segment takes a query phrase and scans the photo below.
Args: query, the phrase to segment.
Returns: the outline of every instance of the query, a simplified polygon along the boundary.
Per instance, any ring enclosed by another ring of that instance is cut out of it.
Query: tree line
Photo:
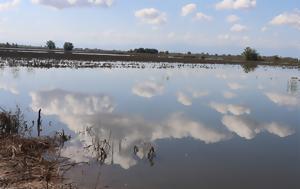
[[[132,51],[132,49],[127,52],[131,53],[136,53],[151,54],[157,54],[160,52],[156,49],[150,48],[136,48],[138,49],[133,49]]]
[[[73,43],[69,42],[65,42],[63,46],[63,49],[66,51],[71,51],[75,48],[74,47]],[[52,50],[56,49],[56,45],[55,42],[54,42],[51,40],[50,40],[46,42],[46,45],[48,49]]]

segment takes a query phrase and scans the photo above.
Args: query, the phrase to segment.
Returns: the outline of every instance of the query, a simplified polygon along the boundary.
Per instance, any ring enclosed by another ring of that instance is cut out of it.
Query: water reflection
[[[177,96],[177,101],[183,105],[186,106],[190,106],[192,105],[192,101],[191,98],[184,93],[183,92],[179,92],[175,95]]]
[[[288,126],[280,124],[275,122],[267,123],[260,123],[248,117],[242,116],[233,116],[225,115],[222,119],[222,123],[231,131],[235,133],[239,136],[248,139],[252,139],[258,134],[264,131],[266,131],[272,134],[276,135],[280,137],[286,137],[292,135],[296,131]]]
[[[274,103],[280,106],[284,106],[291,107],[299,108],[300,106],[300,97],[295,96],[287,94],[280,93],[276,92],[268,92],[264,94],[270,99],[268,100],[270,100]]]
[[[246,87],[242,85],[242,84],[234,82],[230,82],[227,84],[230,89],[233,90],[238,90],[243,89]]]
[[[114,148],[114,163],[119,165],[126,169],[136,164],[136,160],[132,156],[132,150],[134,146],[138,146],[145,142],[151,142],[159,139],[172,138],[179,138],[190,137],[208,143],[215,143],[230,138],[230,133],[224,131],[212,128],[200,122],[196,121],[190,119],[182,113],[174,113],[170,115],[164,120],[156,122],[147,121],[143,117],[135,115],[125,115],[114,113],[114,103],[109,96],[81,94],[69,92],[61,90],[50,90],[52,91],[31,92],[32,102],[31,109],[36,110],[39,106],[46,115],[55,115],[72,130],[78,133],[88,127],[93,128],[97,137],[106,139],[110,138],[114,143],[122,143],[122,150]],[[65,153],[76,161],[86,161],[95,156],[83,151],[84,146],[90,146],[93,140],[87,135],[79,135],[73,140],[72,145],[65,150]]]
[[[223,91],[223,97],[227,99],[231,99],[236,97],[237,95],[234,93],[229,91],[225,91],[224,93]]]
[[[149,80],[150,81],[146,81],[140,82],[134,85],[132,89],[132,93],[138,96],[146,98],[151,98],[158,95],[162,95],[164,92],[165,87],[164,86],[162,83],[157,82]]]
[[[249,114],[251,113],[251,110],[247,107],[240,105],[229,104],[225,104],[213,102],[211,102],[209,106],[218,112],[224,114],[230,113],[234,115],[238,115]]]
[[[16,84],[7,82],[1,82],[0,80],[0,90],[3,90],[11,93],[15,95],[18,95],[19,93],[19,92],[17,88]]]
[[[296,95],[298,94],[300,89],[299,88],[300,79],[296,77],[293,77],[289,79],[288,82],[287,88],[287,92],[292,95]]]
[[[243,138],[252,139],[258,134],[265,131],[280,137],[286,137],[292,135],[295,131],[289,127],[275,122],[265,123],[260,123],[248,117],[252,110],[245,106],[212,102],[208,105],[216,111],[222,114],[225,114],[221,120],[222,123],[228,130],[219,127],[215,128],[198,121],[193,120],[183,113],[171,113],[166,119],[154,121],[147,120],[139,115],[122,114],[115,112],[117,105],[109,95],[98,94],[94,95],[73,92],[55,89],[55,90],[32,92],[31,94],[32,102],[31,106],[34,111],[41,107],[45,115],[55,115],[74,132],[79,133],[66,148],[62,153],[77,162],[87,162],[93,159],[103,158],[105,152],[105,157],[102,161],[107,163],[112,162],[121,166],[122,168],[127,169],[137,164],[137,161],[132,154],[135,148],[144,149],[136,152],[137,156],[142,159],[148,154],[149,156],[150,147],[140,147],[146,144],[150,144],[160,139],[174,138],[179,139],[190,137],[208,144],[223,141],[232,138],[232,132]],[[98,154],[86,147],[95,146],[96,140]],[[109,150],[100,146],[99,140],[110,146]],[[187,105],[191,105],[187,99],[181,97],[181,101]],[[153,164],[153,158],[148,158]],[[282,102],[288,103],[285,98]],[[295,104],[295,102],[291,102],[287,104]],[[117,143],[118,148],[111,146],[116,146]],[[227,114],[234,114],[232,116]]]
[[[254,72],[257,67],[258,67],[257,63],[253,62],[247,62],[249,63],[245,63],[241,64],[241,66],[243,69],[245,73]]]
[[[15,100],[22,103],[25,108],[30,106],[35,118],[38,110],[42,108],[43,120],[53,121],[53,126],[58,125],[64,129],[67,134],[72,134],[72,140],[65,145],[62,154],[81,164],[70,171],[70,176],[87,188],[126,188],[240,188],[240,182],[246,183],[243,188],[285,188],[281,180],[293,187],[298,179],[296,164],[299,160],[298,109],[300,103],[295,91],[295,84],[288,85],[289,90],[287,92],[287,81],[294,75],[298,75],[298,70],[289,70],[259,67],[253,72],[246,74],[237,66],[220,66],[210,65],[208,69],[200,67],[193,69],[186,68],[129,70],[125,69],[66,69],[34,69],[29,72],[25,68],[19,70],[19,78],[15,78],[10,69],[5,68],[0,79],[0,86],[1,105]],[[155,66],[149,63],[148,67]],[[239,181],[235,183],[232,178]]]

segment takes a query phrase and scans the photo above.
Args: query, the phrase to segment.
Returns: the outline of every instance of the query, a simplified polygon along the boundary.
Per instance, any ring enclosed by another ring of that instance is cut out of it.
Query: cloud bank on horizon
[[[79,46],[85,47],[112,48],[128,49],[140,46],[146,46],[158,48],[163,50],[182,51],[191,50],[197,52],[238,53],[246,46],[252,46],[259,49],[265,54],[277,54],[285,56],[299,56],[300,46],[300,7],[295,1],[287,0],[284,4],[279,0],[270,1],[254,0],[214,0],[207,2],[201,2],[190,0],[180,0],[175,2],[168,0],[162,2],[147,0],[134,1],[108,0],[1,0],[0,5],[0,41],[37,44],[41,45],[45,40],[52,39],[60,43],[66,40],[72,41]]]

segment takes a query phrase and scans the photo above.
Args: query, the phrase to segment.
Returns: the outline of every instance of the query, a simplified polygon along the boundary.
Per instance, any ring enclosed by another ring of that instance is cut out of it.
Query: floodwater
[[[277,189],[300,189],[300,91],[299,70],[274,67],[259,67],[254,70],[244,70],[241,66],[223,65],[208,65],[194,68],[188,66],[170,69],[154,69],[150,66],[143,69],[127,69],[123,68],[107,69],[100,68],[84,69],[54,68],[50,69],[5,67],[0,68],[0,107],[13,109],[17,104],[23,109],[27,120],[36,120],[38,109],[42,109],[43,121],[43,134],[49,134],[62,129],[73,137],[62,150],[62,155],[79,164],[69,171],[66,176],[76,183],[81,188],[122,188],[145,189],[159,188],[168,189],[197,189],[201,188],[210,189],[226,188],[231,189]]]

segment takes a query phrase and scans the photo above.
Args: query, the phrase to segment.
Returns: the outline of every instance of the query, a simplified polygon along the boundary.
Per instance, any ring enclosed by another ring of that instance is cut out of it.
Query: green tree
[[[55,49],[56,47],[55,43],[51,40],[49,40],[48,42],[47,40],[46,46],[47,44],[47,48],[51,50],[51,49]]]
[[[259,60],[259,54],[256,50],[249,47],[247,47],[246,49],[245,47],[243,54],[242,52],[242,56],[244,56],[247,61],[255,61]]]
[[[74,47],[74,45],[73,44],[69,42],[65,42],[64,45],[64,50],[67,51],[72,51]]]

